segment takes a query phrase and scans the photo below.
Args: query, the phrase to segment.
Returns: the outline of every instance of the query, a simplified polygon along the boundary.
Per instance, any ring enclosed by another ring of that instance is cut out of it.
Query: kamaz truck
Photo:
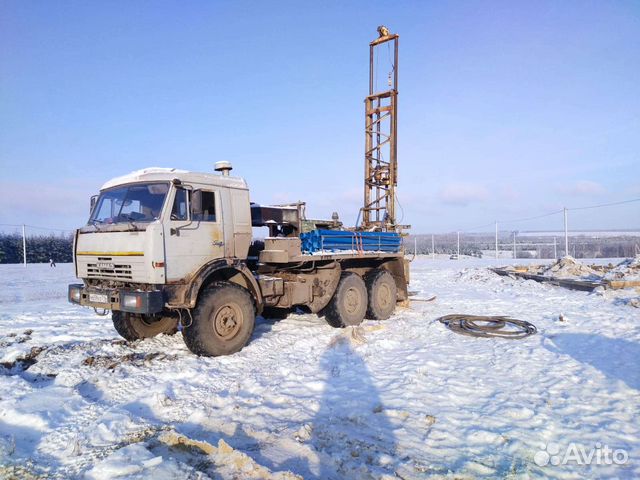
[[[148,168],[108,181],[92,200],[89,221],[75,233],[74,260],[76,275],[83,283],[69,285],[68,301],[110,314],[115,328],[124,339],[135,340],[180,330],[187,346],[194,354],[212,356],[231,354],[243,348],[251,337],[257,315],[281,319],[295,308],[318,314],[334,327],[356,326],[366,318],[383,321],[391,316],[397,305],[408,302],[409,272],[401,241],[402,226],[395,219],[395,188],[397,184],[397,65],[398,37],[381,25],[378,38],[370,43],[370,89],[365,101],[365,162],[364,203],[355,227],[345,228],[335,212],[330,220],[307,219],[304,202],[271,206],[251,204],[248,185],[242,178],[232,176],[229,162],[217,162],[214,173],[198,173],[174,169]],[[389,91],[374,92],[374,49],[381,44],[393,44],[392,70],[389,74]],[[269,230],[264,239],[253,239],[253,227]]]
[[[408,267],[398,234],[385,232],[361,232],[345,230],[335,214],[329,221],[308,220],[303,203],[274,206],[251,204],[247,185],[244,179],[228,175],[231,166],[225,162],[216,166],[223,174],[196,173],[172,169],[149,168],[112,180],[104,185],[92,208],[88,223],[76,231],[74,247],[75,273],[84,283],[69,285],[69,301],[110,312],[117,333],[129,341],[181,330],[188,349],[199,355],[225,355],[239,351],[250,339],[257,315],[282,318],[295,307],[322,315],[333,327],[357,325],[365,318],[384,320],[391,316],[397,304],[407,300]],[[269,233],[263,241],[252,241],[252,227],[268,227]]]

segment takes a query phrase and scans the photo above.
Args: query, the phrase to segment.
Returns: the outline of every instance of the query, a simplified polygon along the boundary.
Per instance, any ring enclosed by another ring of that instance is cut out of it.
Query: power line
[[[495,222],[491,222],[491,223],[480,225],[474,227],[468,228],[464,230],[458,230],[464,233],[479,229],[480,228],[488,227],[489,226],[493,226]]]
[[[555,211],[535,216],[509,220],[496,220],[500,224],[509,224],[523,222],[547,217],[563,213],[564,209]],[[640,198],[638,198],[602,204],[579,207],[567,208],[568,211],[582,210],[613,206],[631,203],[640,201]],[[489,223],[465,229],[459,229],[460,232],[467,232],[486,227],[495,225],[495,222]]]
[[[56,231],[67,232],[72,232],[75,230],[64,229],[52,228],[48,227],[44,227],[29,225],[28,224],[24,226],[31,228],[42,230]]]
[[[23,225],[26,227],[33,229],[50,231],[59,232],[74,232],[74,230],[70,229],[64,229],[47,227],[37,226],[26,224],[10,224],[0,223],[0,226],[11,227],[21,228]]]
[[[519,219],[511,220],[498,220],[498,223],[507,224],[533,220],[536,219],[543,218],[551,216],[556,215],[563,212],[563,210],[560,210],[552,212],[549,213],[536,216]]]
[[[588,206],[581,207],[567,208],[567,210],[581,210],[597,208],[604,207],[619,205],[624,204],[636,202],[640,201],[640,198],[635,198],[637,199],[633,199],[603,204]]]
[[[509,220],[496,220],[500,224],[507,224],[520,222],[532,220],[546,217],[562,213],[562,210],[552,212],[536,216],[517,219]],[[491,222],[486,224],[480,225],[462,230],[458,230],[462,232],[467,232],[490,226],[494,226],[496,222]]]

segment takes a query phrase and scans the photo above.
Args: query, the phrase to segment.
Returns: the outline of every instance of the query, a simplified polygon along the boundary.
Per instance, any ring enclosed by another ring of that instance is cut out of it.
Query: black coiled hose
[[[467,336],[491,338],[496,337],[511,339],[521,339],[534,334],[537,332],[537,328],[529,322],[510,318],[503,316],[485,316],[458,314],[442,316],[438,320],[454,332]]]

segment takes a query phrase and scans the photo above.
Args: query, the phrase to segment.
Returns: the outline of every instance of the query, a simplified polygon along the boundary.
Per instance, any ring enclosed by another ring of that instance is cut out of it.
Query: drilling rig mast
[[[397,184],[397,116],[398,74],[398,43],[399,35],[390,33],[386,26],[378,26],[379,37],[370,43],[369,95],[365,99],[365,161],[364,202],[361,229],[371,231],[398,231],[400,227],[397,223],[395,208],[395,191]],[[378,62],[391,63],[387,81],[388,89],[378,93]]]

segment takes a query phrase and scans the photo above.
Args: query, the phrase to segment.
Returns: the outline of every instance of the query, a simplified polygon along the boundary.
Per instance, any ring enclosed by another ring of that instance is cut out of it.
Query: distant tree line
[[[52,259],[57,263],[63,263],[72,262],[73,250],[73,235],[64,236],[46,235],[40,236],[30,236],[26,238],[27,260],[28,263],[45,263]],[[12,234],[0,233],[0,264],[20,263],[23,262],[23,242],[22,235],[16,233]]]

